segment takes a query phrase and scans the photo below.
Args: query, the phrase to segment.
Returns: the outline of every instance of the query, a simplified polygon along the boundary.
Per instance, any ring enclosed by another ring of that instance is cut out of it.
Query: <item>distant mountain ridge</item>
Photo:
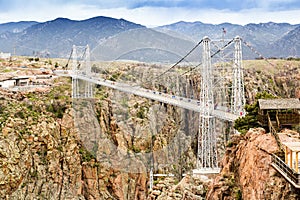
[[[31,21],[22,21],[18,22],[12,22],[0,24],[0,34],[3,33],[8,32],[17,33],[21,32],[27,28],[38,23],[39,22]]]
[[[35,24],[25,29],[21,32],[15,33],[11,32],[7,32],[0,34],[0,51],[8,51],[12,52],[12,48],[16,48],[16,54],[21,55],[32,55],[37,52],[44,55],[46,54],[52,57],[68,57],[73,45],[84,46],[88,44],[93,48],[104,38],[110,37],[121,32],[136,28],[142,28],[144,26],[127,21],[123,19],[116,19],[102,16],[88,19],[87,20],[77,21],[64,18],[58,18],[54,20]]]
[[[156,31],[152,29],[144,28],[134,29],[128,31],[122,32],[105,40],[94,49],[92,53],[96,57],[102,60],[136,60],[146,62],[173,62],[182,58],[186,53],[187,49],[192,49],[195,44],[191,41],[175,37]],[[197,54],[200,54],[199,50]]]
[[[300,31],[300,25],[293,25],[286,23],[275,23],[271,22],[267,23],[240,25],[227,23],[217,24],[207,24],[200,22],[185,22],[183,21],[150,29],[142,25],[131,22],[124,19],[118,19],[100,16],[84,20],[72,20],[65,18],[59,18],[45,22],[16,22],[0,24],[0,51],[7,52],[15,52],[17,55],[58,57],[67,58],[73,45],[83,46],[89,44],[92,50],[92,55],[94,59],[105,60],[126,59],[150,62],[175,62],[181,57],[185,55],[193,46],[205,36],[208,36],[213,39],[222,38],[233,38],[238,35],[250,44],[265,57],[286,57],[293,56],[300,57],[300,49],[299,45]],[[257,55],[250,54],[247,51],[244,55],[244,59],[254,59]],[[193,55],[191,61],[199,60],[198,55]]]
[[[180,33],[187,35],[194,40],[198,41],[205,36],[215,39],[228,38],[233,38],[238,35],[239,36],[249,43],[264,55],[267,57],[282,57],[295,56],[286,53],[286,49],[279,52],[280,45],[275,44],[284,38],[288,39],[290,34],[296,35],[300,35],[300,32],[296,32],[293,30],[297,29],[300,25],[293,25],[286,23],[274,23],[274,22],[254,24],[253,23],[245,25],[245,26],[227,23],[224,23],[216,25],[210,24],[206,24],[199,22],[180,22],[172,24],[158,27],[155,29],[163,32],[172,31]],[[300,51],[298,50],[296,55],[300,56]],[[274,48],[275,45],[278,48]]]

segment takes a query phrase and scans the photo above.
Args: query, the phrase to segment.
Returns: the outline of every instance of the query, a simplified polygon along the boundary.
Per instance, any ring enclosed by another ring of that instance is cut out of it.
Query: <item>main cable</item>
[[[157,79],[169,72],[169,71],[175,67],[185,59],[186,59],[186,57],[190,55],[203,41],[203,39],[197,43],[188,53],[173,65],[168,69],[153,79]]]
[[[210,56],[212,58],[223,50],[227,48],[234,40],[233,38],[232,40],[231,40],[225,45],[221,48],[220,48],[214,53]],[[199,64],[193,67],[187,71],[180,75],[182,76],[192,71],[198,67],[202,65],[202,63],[199,63]]]

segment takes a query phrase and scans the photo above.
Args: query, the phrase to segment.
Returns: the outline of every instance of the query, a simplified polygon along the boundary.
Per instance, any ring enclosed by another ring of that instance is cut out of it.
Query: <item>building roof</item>
[[[262,110],[275,109],[300,109],[300,103],[299,99],[295,98],[289,98],[285,99],[258,99],[259,104],[259,108]]]
[[[284,145],[292,151],[295,152],[300,152],[300,142],[283,142],[283,146]]]

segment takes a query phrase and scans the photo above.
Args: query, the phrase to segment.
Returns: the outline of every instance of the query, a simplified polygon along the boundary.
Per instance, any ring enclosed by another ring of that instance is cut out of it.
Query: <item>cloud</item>
[[[182,8],[191,9],[196,8],[201,10],[204,9],[209,9],[226,10],[237,11],[247,9],[254,9],[252,8],[264,9],[272,11],[277,10],[293,9],[300,8],[300,3],[296,0],[232,0],[26,0],[26,3],[22,0],[12,0],[8,1],[4,0],[0,0],[0,9],[4,11],[16,9],[25,7],[28,8],[32,7],[44,9],[48,7],[61,6],[93,6],[102,9],[122,8],[133,9],[148,7],[157,8]]]
[[[242,0],[244,1],[238,0],[131,0],[123,1],[125,0],[99,1],[91,0],[87,2],[100,7],[98,8],[114,8],[112,7],[119,8],[124,7],[129,9],[133,9],[146,7],[161,8],[175,8],[173,7],[182,8],[188,8],[192,9],[196,8],[201,10],[204,9],[209,9],[226,10],[237,11],[247,9],[255,9],[253,8],[261,9],[265,9],[270,11],[290,9],[295,9],[300,8],[300,4],[298,0]],[[84,1],[81,2],[84,3]]]
[[[293,10],[298,9],[300,8],[300,4],[298,0],[245,0],[244,2],[243,0],[244,7],[248,9],[256,8],[270,11],[274,11]]]

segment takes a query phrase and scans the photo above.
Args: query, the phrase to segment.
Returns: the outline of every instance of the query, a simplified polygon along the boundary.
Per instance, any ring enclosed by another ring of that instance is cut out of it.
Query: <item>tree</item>
[[[56,69],[60,66],[59,65],[56,61],[55,65],[55,69]]]
[[[241,117],[235,120],[234,124],[234,128],[242,134],[244,134],[251,128],[255,128],[260,126],[257,119],[258,113],[259,108],[258,99],[272,99],[277,98],[274,96],[264,91],[265,92],[259,93],[257,93],[255,97],[255,102],[252,104],[247,104],[245,105],[245,109],[247,114],[243,117]]]

